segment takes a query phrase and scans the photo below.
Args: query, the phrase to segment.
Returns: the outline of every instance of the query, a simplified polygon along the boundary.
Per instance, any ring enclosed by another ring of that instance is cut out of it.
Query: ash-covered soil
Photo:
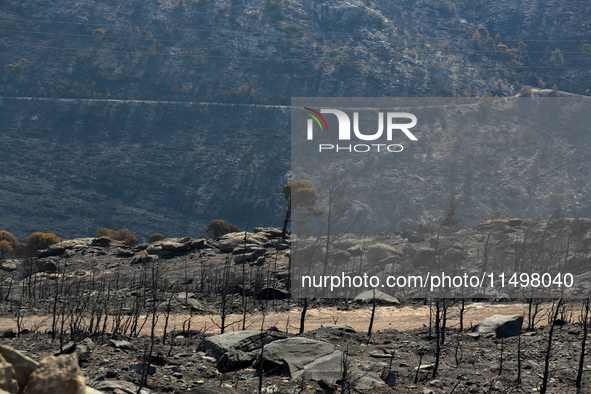
[[[445,325],[439,324],[440,361],[434,377],[437,347],[436,300],[408,299],[377,305],[371,335],[367,335],[373,305],[352,299],[308,300],[303,333],[299,334],[305,301],[290,298],[289,279],[290,240],[281,238],[280,229],[258,228],[251,233],[233,233],[214,241],[185,237],[132,246],[105,237],[68,240],[37,253],[37,258],[4,260],[0,264],[1,299],[0,322],[2,341],[38,360],[58,352],[76,352],[89,386],[108,393],[136,393],[141,384],[143,370],[149,372],[143,389],[153,393],[216,392],[258,392],[262,364],[262,391],[284,393],[347,392],[359,391],[429,393],[533,392],[541,386],[553,307],[553,301],[467,299],[460,324],[461,300],[438,301],[440,307],[446,306]],[[554,338],[548,363],[549,392],[574,392],[584,334],[581,300],[571,300],[560,306],[554,326]],[[274,348],[280,341],[299,337],[313,340],[311,349],[328,348],[326,352],[303,362],[290,351]],[[524,316],[507,320],[512,331],[473,332],[480,321],[495,314]],[[250,330],[254,338],[235,345],[218,338],[223,327],[226,334]],[[583,391],[591,384],[587,376],[591,367],[587,353],[583,365]],[[428,245],[431,235],[423,234],[416,247]],[[575,260],[586,254],[581,248],[570,252]],[[498,256],[502,256],[504,238],[498,236]],[[577,242],[588,246],[586,232]],[[268,343],[262,348],[255,343],[262,338]],[[216,341],[223,343],[218,348],[207,344]],[[561,243],[554,237],[554,252]],[[512,227],[504,223],[499,231]],[[413,243],[404,238],[407,248]]]
[[[532,393],[540,384],[544,365],[544,353],[547,343],[549,327],[545,323],[532,332],[524,332],[521,337],[521,384],[516,383],[518,372],[518,337],[500,339],[471,336],[454,328],[448,330],[437,377],[432,379],[432,365],[434,361],[434,338],[428,336],[428,327],[406,331],[387,329],[376,332],[368,342],[367,333],[326,327],[306,332],[303,337],[329,342],[348,354],[361,371],[386,377],[390,371],[395,377],[394,385],[375,388],[373,392],[450,393],[453,389],[457,393],[509,392],[516,389]],[[258,386],[257,371],[251,367],[222,374],[216,367],[216,359],[196,350],[204,335],[196,331],[193,336],[179,335],[163,344],[161,336],[156,339],[152,360],[153,372],[148,379],[148,390],[153,393],[176,392],[180,393],[206,387],[221,393],[220,387],[232,387],[248,392],[257,392]],[[91,342],[87,339],[77,346],[81,367],[89,385],[107,392],[115,392],[117,386],[112,381],[133,383],[137,387],[142,375],[135,371],[142,364],[145,348],[150,341],[147,335],[127,339],[134,349],[115,348],[106,337],[95,337]],[[548,392],[576,392],[574,386],[583,330],[579,324],[567,324],[556,328],[550,366],[552,376]],[[264,392],[293,393],[332,392],[329,388],[315,381],[301,377],[292,379],[278,374],[264,375],[263,384]],[[22,350],[37,360],[59,351],[59,341],[52,341],[50,335],[40,332],[23,334],[20,338],[5,339],[1,342]],[[588,377],[584,375],[583,387],[589,387]],[[591,366],[585,365],[586,375]],[[422,367],[417,374],[420,359]]]

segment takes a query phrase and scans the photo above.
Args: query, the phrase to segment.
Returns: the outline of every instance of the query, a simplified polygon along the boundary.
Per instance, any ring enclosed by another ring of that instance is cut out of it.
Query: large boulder
[[[15,371],[15,378],[19,384],[22,389],[27,383],[30,375],[37,367],[39,363],[18,351],[8,346],[0,345],[0,354],[6,361],[12,365]]]
[[[39,258],[43,258],[47,257],[56,256],[62,255],[64,253],[66,249],[64,248],[59,244],[55,244],[48,247],[48,248],[44,250],[40,250],[36,252],[36,256]]]
[[[263,369],[265,372],[274,371],[278,371],[282,374],[288,377],[292,377],[306,366],[319,358],[335,352],[335,346],[329,343],[301,337],[294,337],[275,341],[266,346],[263,353]],[[259,354],[255,363],[255,367],[260,366],[261,358]]]
[[[245,238],[245,232],[237,232],[233,233],[226,234],[222,236],[217,245],[222,253],[228,253],[232,252],[236,248],[242,246],[247,246],[251,247],[256,246],[262,246],[266,245],[269,240],[263,233],[246,233],[246,241]]]
[[[158,255],[162,257],[169,257],[189,252],[190,251],[204,249],[214,247],[206,239],[202,238],[198,239],[191,237],[185,237],[181,238],[167,238],[147,245],[146,252],[150,255]]]
[[[16,379],[16,373],[13,366],[9,363],[0,355],[0,389],[12,394],[15,394],[19,392],[19,385]]]
[[[324,386],[329,387],[337,388],[342,381],[344,376],[352,387],[358,390],[368,390],[374,387],[384,386],[384,382],[377,374],[370,372],[364,372],[358,369],[353,363],[351,357],[344,354],[340,351],[336,351],[314,361],[306,366],[302,372],[305,378],[321,382]]]
[[[77,250],[88,248],[93,243],[94,239],[92,238],[77,238],[79,239],[67,240],[63,241],[49,246],[47,249],[43,250],[37,251],[36,255],[40,258],[63,255],[66,250],[78,249]]]
[[[335,350],[335,346],[329,343],[301,337],[295,337],[276,341],[264,347],[263,357],[259,354],[253,366],[259,369],[262,362],[263,371],[268,373],[272,372],[279,373],[290,378],[294,378],[302,374],[307,378],[321,382],[330,387],[335,387],[343,377],[343,367],[348,368],[348,373],[354,386],[358,389],[366,389],[384,384],[379,377],[371,373],[364,373],[355,367],[342,352]]]
[[[266,228],[260,227],[255,227],[253,230],[254,233],[263,235],[268,238],[270,239],[274,238],[278,238],[282,236],[282,232],[283,232],[281,228],[267,227]]]
[[[194,293],[179,292],[175,296],[176,300],[183,305],[193,310],[198,311],[204,311],[205,309],[204,305],[196,298]]]
[[[257,354],[259,351],[258,349],[247,353],[239,350],[230,350],[222,355],[222,356],[218,361],[216,365],[219,371],[224,372],[228,372],[237,370],[248,367],[256,360]]]
[[[519,336],[520,335],[524,317],[521,315],[518,314],[514,315],[494,315],[484,320],[474,327],[471,331],[485,336],[494,336],[497,338],[503,338],[515,336]]]
[[[53,394],[57,393],[64,394],[86,394],[86,388],[85,379],[79,368],[76,354],[67,354],[69,355],[50,356],[42,360],[38,367],[32,372],[24,389],[22,394]]]
[[[372,303],[375,296],[376,304],[383,305],[399,305],[400,303],[398,299],[389,295],[378,290],[375,290],[375,295],[373,290],[368,290],[361,293],[353,299],[359,303]]]
[[[246,330],[227,333],[213,336],[205,338],[198,346],[197,351],[202,351],[218,360],[227,352],[237,350],[248,353],[261,348],[263,343],[268,344],[278,339],[285,338],[285,334],[278,331],[274,331]]]
[[[351,256],[357,257],[362,255],[363,253],[363,249],[362,245],[356,245],[349,247],[347,250]]]
[[[387,258],[388,257],[398,255],[400,254],[398,250],[392,246],[384,244],[379,243],[368,246],[366,256],[368,265],[372,265]]]

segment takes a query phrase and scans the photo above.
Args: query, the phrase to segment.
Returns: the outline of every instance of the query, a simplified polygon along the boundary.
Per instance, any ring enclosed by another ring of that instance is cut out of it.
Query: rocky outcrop
[[[486,336],[494,336],[497,338],[503,338],[515,336],[519,336],[520,335],[524,317],[521,315],[518,314],[514,315],[494,315],[482,321],[471,330],[474,332]]]
[[[157,255],[161,257],[168,257],[186,253],[190,251],[214,247],[207,240],[203,238],[198,239],[191,237],[184,237],[182,238],[167,238],[163,240],[152,243],[147,246],[146,252],[150,255]]]
[[[223,236],[221,238],[218,242],[217,246],[222,253],[228,253],[233,252],[233,250],[239,247],[258,247],[265,246],[269,242],[269,238],[265,234],[264,232],[254,233],[246,233],[246,237],[244,232],[236,232],[234,233],[230,233]]]

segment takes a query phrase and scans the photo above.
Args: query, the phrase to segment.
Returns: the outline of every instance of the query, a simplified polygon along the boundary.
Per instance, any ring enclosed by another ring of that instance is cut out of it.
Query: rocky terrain
[[[430,316],[434,313],[435,301],[382,295],[376,297],[379,318],[369,336],[368,331],[373,291],[345,299],[304,301],[290,298],[289,263],[293,240],[281,238],[280,228],[255,228],[252,233],[230,233],[216,240],[191,238],[172,238],[130,246],[107,237],[74,239],[60,242],[38,252],[36,258],[24,260],[9,259],[1,262],[2,342],[38,361],[51,355],[76,353],[87,386],[108,393],[135,393],[142,385],[145,392],[205,393],[210,392],[254,392],[261,385],[263,392],[330,392],[336,390],[372,390],[376,392],[471,392],[503,392],[514,386],[519,373],[520,387],[527,391],[540,387],[544,370],[544,352],[551,322],[555,324],[548,392],[567,391],[574,385],[583,335],[584,307],[579,300],[564,301],[556,312],[556,302],[508,299],[485,301],[478,295],[444,301],[448,312],[444,338]],[[446,259],[462,250],[469,259],[487,244],[491,264],[500,264],[505,259],[514,259],[514,250],[520,244],[525,256],[535,249],[543,262],[554,254],[564,256],[568,266],[589,257],[589,221],[564,218],[557,213],[546,224],[499,217],[484,221],[477,227],[442,236],[442,258]],[[412,264],[429,250],[435,235],[416,228],[381,238],[379,246],[348,245],[353,238],[339,244],[341,259],[359,249],[367,261],[391,261],[414,249],[414,261],[409,254],[405,259]],[[403,325],[404,315],[395,311],[401,307],[411,316],[413,310],[424,310],[421,320],[410,329]],[[315,324],[302,327],[300,320],[305,309]],[[514,235],[529,233],[527,242],[515,243]],[[349,319],[358,310],[361,324]],[[441,341],[439,363],[436,363],[438,337]],[[588,383],[585,363],[583,387]]]

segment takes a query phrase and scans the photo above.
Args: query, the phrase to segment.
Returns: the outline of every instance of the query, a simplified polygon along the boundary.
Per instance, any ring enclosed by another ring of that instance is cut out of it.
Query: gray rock
[[[396,385],[396,374],[395,374],[392,372],[390,372],[386,377],[385,382],[388,386],[392,387]]]
[[[35,261],[35,264],[37,268],[40,272],[54,272],[58,269],[56,263],[50,260],[44,260],[39,259]]]
[[[4,329],[0,329],[0,338],[12,338],[16,337],[16,333],[14,332],[12,328],[2,328]]]
[[[347,252],[352,256],[358,257],[356,256],[361,256],[363,252],[363,249],[361,245],[355,245],[347,249]]]
[[[5,261],[0,264],[0,269],[9,272],[15,271],[17,268],[16,264],[13,262],[9,261]]]
[[[329,343],[310,339],[302,337],[295,337],[275,341],[264,347],[263,358],[263,369],[265,372],[278,371],[285,376],[292,378],[307,365],[322,357],[335,352],[335,346]],[[261,362],[260,353],[254,364],[255,369],[259,367]]]
[[[166,257],[186,253],[190,251],[201,249],[210,248],[212,247],[207,240],[202,238],[198,239],[191,237],[186,237],[182,238],[167,238],[161,241],[158,241],[148,245],[146,251],[149,254],[154,254]]]
[[[435,251],[431,248],[422,247],[417,250],[412,263],[414,267],[429,265],[434,261]]]
[[[149,255],[147,251],[141,251],[141,252],[137,254],[130,260],[130,264],[132,265],[136,264],[140,264],[149,262],[153,260],[153,257]]]
[[[343,367],[347,364],[349,365],[347,373],[350,378],[350,381],[357,390],[368,390],[373,387],[384,386],[384,383],[379,376],[371,372],[367,373],[360,370],[352,363],[351,357],[345,357],[343,353],[339,351],[334,352],[322,357],[305,366],[303,371],[304,377],[318,381],[329,387],[336,387],[343,377]]]
[[[130,370],[139,374],[143,374],[145,370],[146,371],[148,375],[152,375],[156,372],[156,368],[152,365],[146,364],[136,363],[138,364],[131,364],[130,366]]]
[[[524,222],[522,219],[516,218],[512,218],[508,220],[508,225],[512,227],[518,227],[523,226]]]
[[[350,253],[345,250],[342,250],[337,252],[331,256],[333,262],[340,264],[348,262],[351,258],[351,257]]]
[[[127,341],[123,340],[118,340],[110,339],[109,342],[116,348],[127,350],[131,350],[134,351],[138,349],[134,346],[134,345]]]
[[[103,390],[109,392],[115,392],[118,394],[137,394],[139,387],[133,383],[125,381],[109,380],[104,380],[104,381],[97,383],[95,387],[96,389]],[[150,394],[150,391],[146,389],[142,389],[139,394]]]
[[[183,305],[196,311],[203,311],[206,309],[205,308],[201,302],[196,298],[194,293],[189,293],[181,292],[177,294],[176,293],[175,299]]]
[[[60,243],[56,244],[54,244],[49,246],[47,249],[38,251],[37,252],[36,254],[38,258],[42,258],[62,255],[65,251],[66,250]]]
[[[473,326],[472,332],[478,333],[484,336],[494,336],[497,338],[503,338],[515,336],[520,336],[524,317],[521,315],[517,314],[515,315],[494,315],[484,320],[474,327]]]
[[[265,236],[270,239],[274,238],[278,238],[282,236],[282,229],[280,228],[268,227],[265,228],[261,227],[255,227],[252,231],[256,234],[263,233],[261,234]]]
[[[218,361],[216,365],[217,369],[222,372],[228,372],[237,370],[245,368],[250,366],[255,360],[258,354],[258,350],[246,353],[242,351],[233,349],[224,354]]]
[[[117,256],[120,257],[131,257],[135,255],[135,252],[130,248],[119,248],[116,253]]]
[[[286,299],[290,298],[290,293],[284,290],[279,289],[275,288],[265,288],[261,289],[257,296],[258,299],[265,300],[270,300],[274,299],[277,300]]]
[[[281,240],[277,242],[276,247],[277,250],[285,250],[290,248],[291,244],[289,241],[290,240]]]
[[[252,252],[248,253],[244,252],[240,254],[238,254],[234,257],[234,261],[236,264],[240,264],[245,263],[254,262],[265,253],[266,249],[262,248],[254,248],[253,247]]]
[[[246,245],[264,246],[268,242],[268,238],[260,233],[256,234],[250,233],[246,233],[246,242],[245,239],[245,232],[237,232],[235,233],[230,233],[222,236],[217,245],[222,253],[229,253],[233,251],[237,247]]]
[[[79,368],[76,354],[66,354],[68,355],[52,356],[47,357],[40,362],[38,366],[30,375],[27,383],[22,393],[25,394],[53,394],[57,393],[64,394],[85,394],[86,390],[85,379]]]
[[[416,232],[411,230],[406,230],[408,231],[405,231],[401,234],[402,238],[407,239],[408,242],[413,243],[417,243],[424,242],[425,240],[424,236]]]
[[[241,389],[230,387],[213,387],[215,388],[207,387],[202,387],[194,389],[188,391],[178,392],[181,394],[243,394],[247,393],[246,391]]]
[[[0,357],[0,390],[3,390],[11,394],[15,394],[19,392],[19,385],[16,379],[16,373],[12,365],[5,360],[1,355]]]
[[[37,367],[39,363],[18,351],[8,346],[0,345],[0,354],[6,361],[12,365],[15,371],[15,378],[19,384],[19,387],[23,388],[27,383],[30,375]]]
[[[247,353],[261,348],[263,343],[268,344],[276,340],[285,338],[285,334],[280,332],[271,330],[262,332],[259,330],[248,330],[244,331],[239,331],[216,335],[206,338],[197,346],[197,351],[202,351],[218,360],[226,353],[233,350],[238,350]]]
[[[103,237],[99,237],[92,240],[91,245],[93,246],[106,247],[110,246],[113,241],[111,238],[104,236]]]
[[[247,244],[245,245],[241,245],[237,247],[232,250],[232,254],[236,255],[254,253],[257,257],[264,254],[267,250],[265,248],[257,245],[251,244]]]
[[[369,265],[371,265],[387,258],[391,256],[398,255],[399,251],[392,246],[384,244],[379,243],[371,245],[367,248],[366,258]]]
[[[378,290],[375,290],[375,296],[376,304],[385,305],[399,305],[400,303],[398,299],[389,295]],[[374,290],[368,290],[361,293],[354,298],[355,301],[362,303],[372,303],[374,296]]]
[[[336,331],[348,333],[356,333],[356,331],[351,327],[347,325],[322,325],[315,330],[313,331],[321,331],[323,330]]]

